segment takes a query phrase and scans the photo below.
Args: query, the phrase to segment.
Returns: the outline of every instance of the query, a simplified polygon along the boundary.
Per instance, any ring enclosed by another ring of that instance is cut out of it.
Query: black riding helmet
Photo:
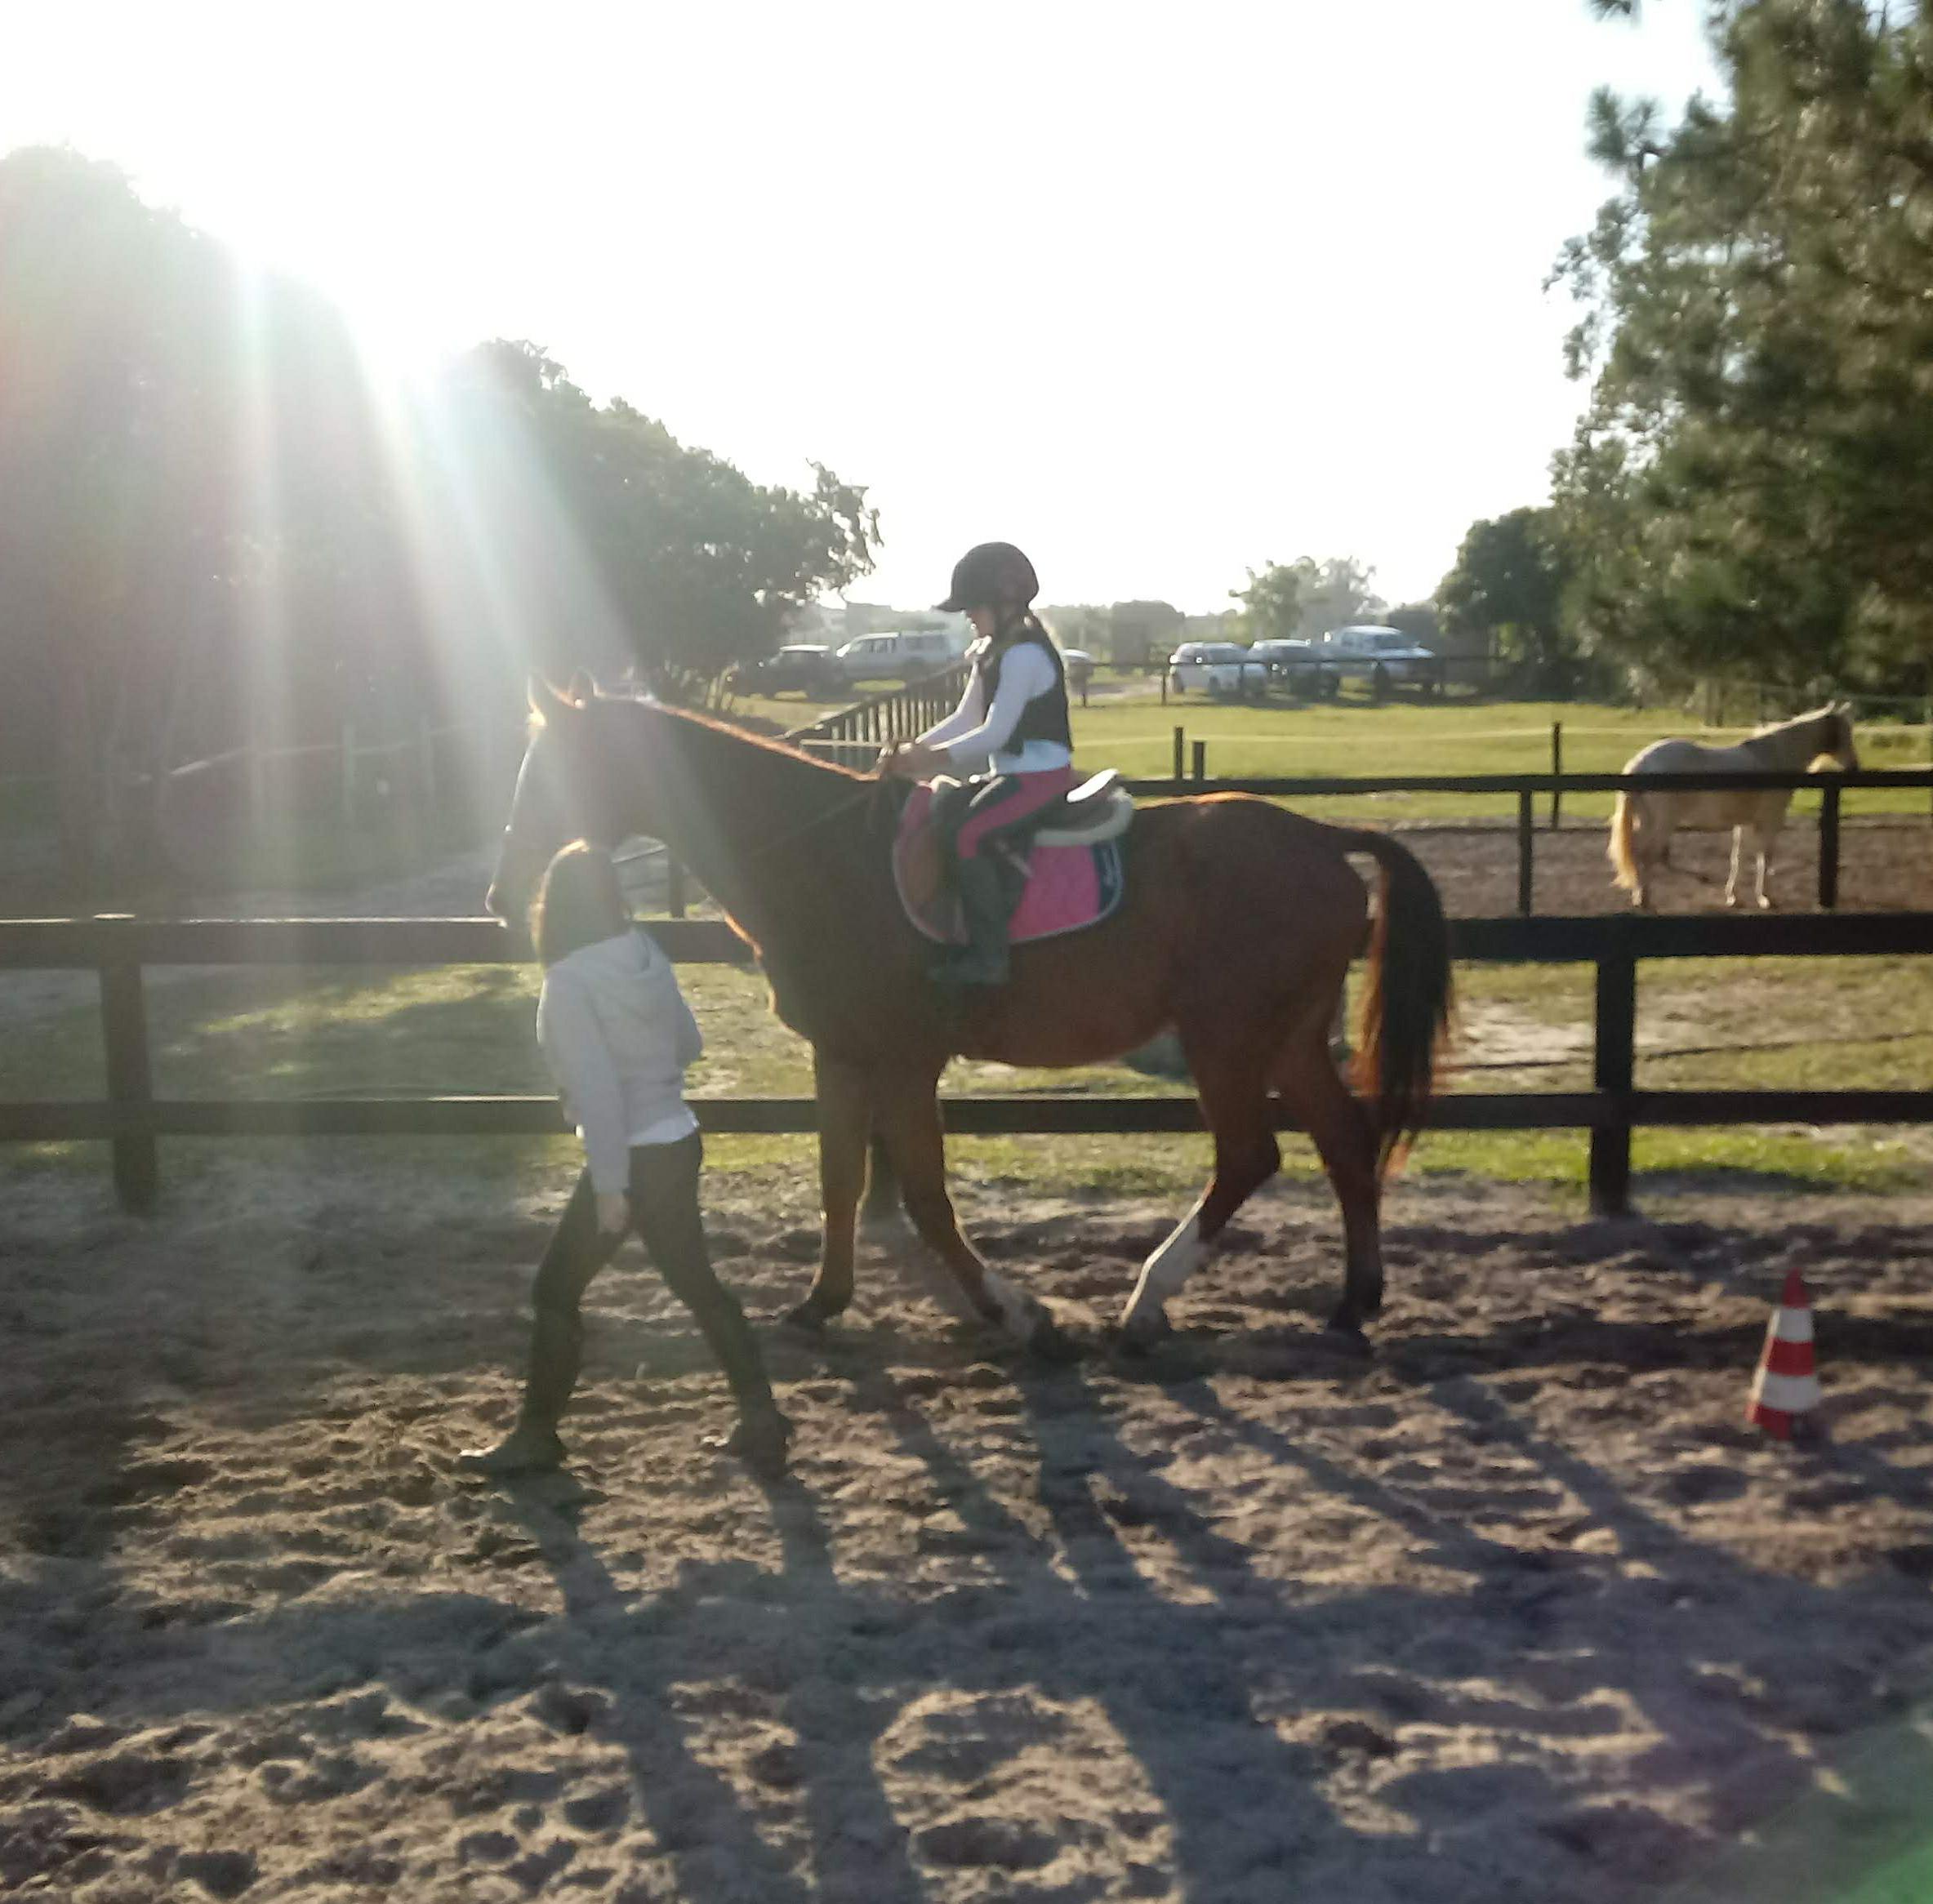
[[[1018,547],[1005,542],[989,542],[975,546],[960,559],[953,569],[948,596],[937,606],[941,612],[960,612],[978,607],[1025,609],[1039,593],[1039,581],[1031,561]]]

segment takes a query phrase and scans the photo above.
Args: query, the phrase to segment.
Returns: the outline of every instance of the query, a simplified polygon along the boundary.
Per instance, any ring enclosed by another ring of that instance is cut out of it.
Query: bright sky
[[[1368,0],[1346,6],[1127,0],[761,0],[499,6],[261,0],[231,6],[1,4],[0,148],[55,140],[122,165],[146,197],[333,294],[390,357],[414,362],[499,334],[539,341],[597,398],[618,394],[764,481],[807,482],[808,457],[870,487],[888,539],[880,572],[853,593],[906,605],[935,598],[966,544],[1001,536],[1027,548],[1054,603],[1163,597],[1192,611],[1220,608],[1249,563],[1356,554],[1392,602],[1432,591],[1472,520],[1540,500],[1582,396],[1561,372],[1568,303],[1540,287],[1562,240],[1586,229],[1609,186],[1583,157],[1585,100],[1600,82],[1680,103],[1713,77],[1697,29],[1701,0],[1650,0],[1641,29],[1593,23],[1583,0]]]

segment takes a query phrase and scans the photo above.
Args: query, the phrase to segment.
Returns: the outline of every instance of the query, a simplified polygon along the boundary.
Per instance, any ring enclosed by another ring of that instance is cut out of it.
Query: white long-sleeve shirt
[[[944,750],[955,765],[969,772],[987,761],[995,773],[1036,772],[1067,767],[1071,763],[1071,750],[1057,742],[1037,739],[1024,742],[1017,750],[1004,751],[1027,702],[1054,688],[1053,662],[1034,640],[1016,642],[1002,657],[998,687],[991,709],[984,706],[980,668],[973,669],[960,701],[953,712],[917,738],[925,745]]]
[[[630,1147],[678,1141],[699,1127],[683,1095],[683,1073],[702,1052],[702,1037],[665,954],[644,932],[633,929],[577,950],[547,968],[537,1014],[540,1047],[585,1149],[594,1187],[600,1194],[617,1194],[627,1187]]]

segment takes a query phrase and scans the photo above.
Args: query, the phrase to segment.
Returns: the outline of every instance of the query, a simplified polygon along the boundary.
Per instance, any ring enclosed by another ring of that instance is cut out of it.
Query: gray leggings
[[[717,1358],[741,1408],[774,1406],[759,1350],[737,1299],[718,1279],[709,1257],[697,1191],[703,1153],[701,1136],[695,1132],[675,1143],[635,1146],[630,1150],[628,1194],[632,1221],[655,1268],[692,1314]],[[536,1318],[529,1403],[552,1422],[560,1415],[575,1385],[581,1354],[581,1326],[579,1307],[584,1290],[617,1251],[619,1241],[598,1231],[595,1190],[587,1170],[581,1176],[537,1270],[532,1294]]]

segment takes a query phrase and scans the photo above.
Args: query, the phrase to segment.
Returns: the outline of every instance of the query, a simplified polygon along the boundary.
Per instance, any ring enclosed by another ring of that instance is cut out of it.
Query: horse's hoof
[[[1026,1346],[1030,1355],[1049,1363],[1069,1363],[1080,1359],[1083,1351],[1078,1341],[1060,1326],[1053,1315],[1044,1311],[1036,1319]]]
[[[1118,1333],[1121,1349],[1132,1355],[1146,1355],[1174,1332],[1165,1310],[1154,1307],[1123,1323]]]
[[[829,1319],[828,1313],[808,1299],[785,1314],[781,1319],[781,1326],[787,1329],[815,1337],[823,1336]]]
[[[1352,1319],[1338,1316],[1331,1319],[1324,1330],[1322,1337],[1325,1346],[1355,1358],[1368,1360],[1373,1355],[1373,1346],[1361,1323]]]
[[[785,1475],[793,1429],[789,1419],[774,1408],[749,1414],[742,1418],[734,1430],[719,1444],[722,1452],[737,1457],[755,1476],[774,1481]]]
[[[553,1472],[563,1465],[563,1445],[554,1430],[521,1423],[494,1447],[461,1451],[454,1464],[460,1475],[482,1479],[504,1479]]]

